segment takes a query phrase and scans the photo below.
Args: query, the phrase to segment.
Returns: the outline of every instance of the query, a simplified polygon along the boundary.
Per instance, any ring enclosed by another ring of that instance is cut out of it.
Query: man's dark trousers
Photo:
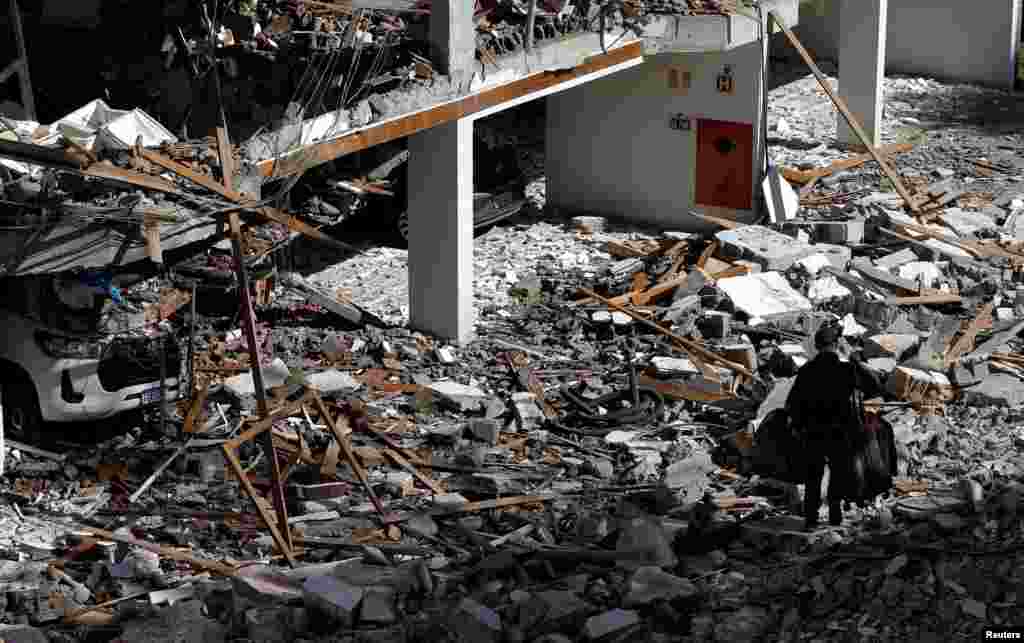
[[[842,521],[842,510],[841,503],[845,495],[849,454],[845,426],[826,425],[808,428],[804,442],[804,454],[806,461],[804,516],[809,526],[817,525],[818,521],[818,513],[821,502],[821,489],[825,466],[827,461],[830,471],[827,497],[829,508],[829,523],[838,526]]]

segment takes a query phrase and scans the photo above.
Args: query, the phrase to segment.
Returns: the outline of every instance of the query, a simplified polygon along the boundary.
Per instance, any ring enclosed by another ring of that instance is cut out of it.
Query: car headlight
[[[44,353],[51,357],[58,358],[93,359],[100,359],[104,345],[99,341],[84,339],[75,339],[43,331],[36,331],[34,335],[37,343]]]

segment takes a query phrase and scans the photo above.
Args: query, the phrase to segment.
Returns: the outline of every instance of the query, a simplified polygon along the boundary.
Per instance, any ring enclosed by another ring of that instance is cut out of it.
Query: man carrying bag
[[[830,525],[837,526],[842,523],[842,501],[847,500],[864,501],[872,491],[886,481],[876,474],[881,460],[877,436],[866,431],[858,391],[872,397],[881,392],[881,385],[856,355],[849,361],[842,361],[841,354],[849,351],[842,337],[842,327],[836,322],[829,322],[815,333],[816,358],[801,367],[785,404],[805,460],[805,492],[804,509],[805,525],[809,530],[817,527],[821,498],[821,485],[827,463],[830,471],[827,495]]]

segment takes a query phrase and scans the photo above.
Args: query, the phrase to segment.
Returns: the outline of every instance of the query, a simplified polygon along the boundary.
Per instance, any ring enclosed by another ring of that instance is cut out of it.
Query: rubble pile
[[[81,283],[104,292],[131,327],[175,336],[183,363],[180,400],[163,404],[160,416],[98,444],[66,438],[41,447],[7,439],[3,446],[0,569],[3,639],[74,641],[626,641],[830,640],[841,637],[932,640],[976,636],[986,626],[1014,625],[1024,600],[1020,503],[1024,441],[1022,242],[1016,231],[1024,196],[1013,160],[994,152],[1024,146],[1019,134],[973,132],[970,145],[991,150],[984,158],[963,154],[942,131],[890,143],[915,201],[911,205],[887,190],[867,158],[797,166],[795,150],[782,151],[780,170],[803,207],[775,210],[776,222],[747,225],[700,214],[704,232],[649,230],[589,216],[568,218],[530,208],[479,238],[475,248],[479,318],[476,340],[456,347],[405,327],[403,251],[381,249],[342,261],[295,245],[288,266],[273,265],[282,244],[297,234],[325,242],[325,234],[231,188],[233,152],[224,137],[192,145],[161,131],[155,145],[113,138],[123,117],[139,131],[149,122],[142,111],[117,115],[97,101],[85,130],[72,131],[70,116],[41,134],[36,124],[14,123],[15,136],[49,143],[5,148],[22,209],[34,202],[115,210],[146,231],[147,216],[186,207],[209,214],[243,205],[250,222],[275,222],[244,238],[256,295],[256,320],[237,313],[244,272],[213,251],[148,281],[124,283],[81,273]],[[783,403],[796,371],[814,355],[813,333],[826,319],[840,320],[845,337],[886,384],[886,396],[864,402],[871,419],[891,425],[898,444],[899,474],[891,493],[867,507],[851,508],[842,526],[805,530],[797,510],[804,490],[780,461],[762,422]],[[165,195],[160,203],[111,187],[111,181]],[[141,246],[151,264],[166,250],[159,234]],[[107,187],[98,195],[78,182],[84,173]],[[969,159],[949,167],[935,162],[947,154]],[[543,200],[536,182],[528,196]]]

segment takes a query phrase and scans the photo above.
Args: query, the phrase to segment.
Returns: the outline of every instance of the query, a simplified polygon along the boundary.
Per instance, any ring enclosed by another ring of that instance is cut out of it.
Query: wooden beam
[[[549,71],[537,74],[436,107],[392,119],[334,139],[309,145],[289,156],[259,162],[257,166],[262,176],[269,178],[286,177],[346,155],[407,136],[484,110],[530,94],[558,86],[623,63],[642,57],[642,48],[639,41],[587,59],[583,64],[569,70]]]
[[[947,368],[951,366],[962,356],[973,350],[977,335],[981,329],[981,324],[991,318],[994,306],[992,302],[985,304],[955,342],[946,353],[944,360],[945,365]]]
[[[217,561],[202,559],[175,548],[168,547],[135,538],[129,535],[125,535],[96,528],[87,527],[85,531],[94,536],[104,540],[123,543],[153,552],[163,557],[174,560],[186,562],[199,569],[224,576],[233,576],[236,572],[236,568]]]
[[[879,165],[907,206],[915,213],[919,211],[919,207],[902,182],[899,175],[888,163],[880,152],[871,143],[871,139],[867,136],[855,115],[849,109],[843,100],[836,94],[828,80],[818,67],[811,56],[792,31],[778,16],[774,11],[769,11],[769,15],[772,19],[784,33],[786,37],[798,52],[810,69],[835,106],[868,151],[871,156]]]
[[[143,158],[173,173],[213,192],[232,202],[236,203],[242,206],[252,202],[241,194],[218,183],[210,177],[197,173],[184,165],[151,150],[143,149],[141,153]],[[356,248],[332,238],[297,218],[284,212],[268,207],[254,208],[263,217],[287,226],[289,229],[337,248],[349,252],[359,252]]]
[[[631,310],[619,305],[587,289],[580,289],[584,294],[603,303],[613,309],[625,313],[640,323],[673,340],[685,351],[695,357],[724,367],[750,377],[755,375],[744,366],[733,362],[704,348],[695,342],[680,336],[648,320]]]
[[[228,444],[222,444],[223,453],[234,473],[242,485],[244,490],[255,506],[261,518],[266,524],[275,543],[290,565],[294,568],[297,562],[286,539],[280,529],[289,529],[288,524],[278,525],[275,518],[259,500],[260,497],[237,457],[232,447]]]
[[[806,185],[816,178],[823,178],[840,171],[854,168],[874,159],[870,153],[865,153],[846,159],[838,160],[822,168],[807,170],[796,170],[789,168],[780,168],[780,174],[789,181]],[[877,152],[887,156],[912,150],[915,145],[907,143],[898,143],[885,145],[876,148]]]
[[[934,294],[904,297],[892,297],[886,298],[885,303],[888,305],[936,305],[943,304],[960,303],[962,300],[961,296],[947,293],[936,293]]]
[[[18,57],[23,63],[19,75],[21,99],[28,120],[35,121],[36,115],[33,91],[30,78],[26,41],[24,35],[20,12],[17,0],[10,0],[10,16]]]

